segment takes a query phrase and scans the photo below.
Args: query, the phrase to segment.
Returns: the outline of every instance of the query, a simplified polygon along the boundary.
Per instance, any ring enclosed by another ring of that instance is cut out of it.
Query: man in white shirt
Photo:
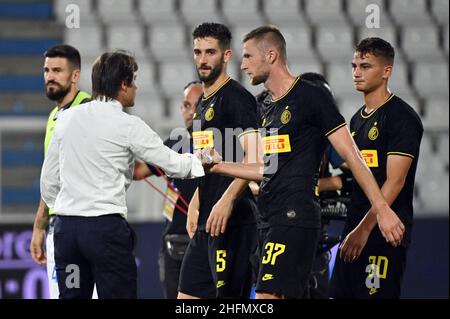
[[[133,57],[121,51],[111,53],[104,53],[95,61],[92,72],[93,101],[67,111],[61,115],[55,127],[52,140],[42,168],[41,179],[41,196],[48,206],[53,208],[56,215],[54,236],[56,269],[61,298],[90,298],[95,282],[99,298],[137,298],[137,273],[133,250],[133,232],[126,221],[127,213],[125,193],[132,180],[135,158],[160,167],[169,175],[180,178],[193,178],[203,176],[204,172],[201,161],[191,154],[179,154],[164,145],[159,136],[139,118],[123,112],[123,108],[133,106],[137,88],[135,84],[137,65]]]

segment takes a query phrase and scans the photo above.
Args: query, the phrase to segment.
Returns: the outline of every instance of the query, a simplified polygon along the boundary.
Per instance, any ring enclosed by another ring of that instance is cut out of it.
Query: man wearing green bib
[[[57,45],[47,50],[44,54],[45,59],[43,71],[44,75],[46,94],[49,99],[56,102],[56,105],[50,113],[47,121],[44,148],[44,152],[46,153],[52,137],[54,126],[60,112],[91,100],[91,96],[87,93],[79,90],[78,85],[80,74],[81,59],[78,50],[69,45]],[[46,263],[49,283],[50,298],[55,299],[59,298],[59,291],[55,268],[53,236],[53,211],[47,207],[41,197],[34,224],[32,238],[30,245],[30,250],[31,256],[36,263],[41,265]],[[46,230],[48,226],[47,237]]]

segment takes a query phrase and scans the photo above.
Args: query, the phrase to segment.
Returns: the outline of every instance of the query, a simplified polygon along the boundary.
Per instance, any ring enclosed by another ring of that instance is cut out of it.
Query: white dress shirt
[[[119,101],[104,102],[96,100],[67,110],[61,114],[56,122],[52,139],[42,168],[40,185],[41,189],[41,195],[48,207],[54,208],[54,213],[58,215],[83,216],[98,216],[108,214],[118,213],[126,218],[127,212],[125,193],[132,180],[135,158],[139,158],[147,163],[161,167],[168,175],[179,178],[192,178],[204,176],[204,172],[201,161],[191,154],[179,154],[164,145],[159,136],[139,118],[125,113]]]

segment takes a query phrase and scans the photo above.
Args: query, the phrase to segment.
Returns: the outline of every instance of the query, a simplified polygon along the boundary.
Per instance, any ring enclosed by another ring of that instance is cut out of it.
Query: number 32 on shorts
[[[266,253],[262,260],[262,264],[266,264],[270,263],[271,265],[275,265],[276,261],[276,258],[280,255],[285,252],[285,250],[286,246],[284,244],[269,242],[267,242],[264,248],[265,248]]]

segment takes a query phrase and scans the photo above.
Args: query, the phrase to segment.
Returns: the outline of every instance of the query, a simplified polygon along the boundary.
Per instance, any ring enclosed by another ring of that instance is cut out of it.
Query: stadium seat
[[[139,93],[136,95],[135,104],[133,108],[129,108],[130,113],[139,117],[147,123],[151,127],[156,130],[158,126],[166,117],[165,112],[166,114],[165,106],[164,102],[159,95],[153,93],[151,94],[145,94]]]
[[[184,0],[180,2],[180,7],[181,13],[188,26],[193,29],[198,25],[202,23],[207,21],[214,22],[224,22],[223,18],[220,14],[215,0]],[[201,8],[201,10],[198,9]]]
[[[448,87],[449,83],[448,72],[448,62],[442,60],[442,61],[420,63],[416,63],[414,67],[413,79],[413,83],[415,88],[419,94],[423,97],[427,97],[442,96],[448,97],[449,95]]]
[[[448,23],[444,28],[443,33],[443,37],[444,41],[443,46],[448,57],[449,51],[449,26]]]
[[[389,80],[389,87],[392,92],[400,96],[400,97],[405,96],[411,96],[414,94],[411,89],[408,78],[408,64],[404,63],[402,57],[396,57],[395,59],[391,77]]]
[[[134,1],[112,0],[97,0],[97,10],[98,14],[102,21],[109,25],[113,25],[119,23],[134,23],[137,19],[137,17],[134,5]]]
[[[425,206],[426,211],[432,214],[437,213],[441,213],[448,212],[449,206],[449,196],[443,196],[443,194],[448,194],[449,190],[449,180],[448,175],[445,171],[441,171],[441,173],[428,179],[425,180],[420,184],[424,191],[424,194],[420,194]]]
[[[92,56],[98,55],[104,51],[103,33],[101,27],[97,24],[94,23],[90,24],[85,23],[82,28],[76,29],[71,29],[65,28],[64,33],[65,43],[72,45],[80,51],[80,55],[83,57],[87,55]]]
[[[149,45],[152,58],[158,61],[172,60],[175,58],[183,58],[192,57],[192,50],[191,46],[192,41],[190,36],[189,39],[189,44],[187,46],[186,29],[179,25],[175,24],[170,26],[162,25],[156,25],[149,28],[148,37],[149,35]]]
[[[106,31],[107,43],[108,50],[113,51],[119,49],[125,49],[130,52],[139,57],[147,55],[147,51],[144,44],[144,35],[143,28],[139,25],[130,23],[122,25],[114,24],[108,27]]]
[[[263,19],[260,13],[258,0],[247,0],[243,1],[239,0],[228,0],[226,1],[221,1],[222,11],[226,19],[230,25],[238,25],[242,23],[259,25],[263,24]]]
[[[291,24],[297,24],[301,23],[305,21],[300,10],[300,2],[297,0],[263,0],[262,2],[263,10],[266,16],[270,23],[274,24],[279,26],[286,23]]]
[[[352,70],[350,62],[346,63],[332,63],[328,64],[327,68],[327,72],[326,76],[337,97],[345,97],[352,96],[357,94],[353,83]]]
[[[317,49],[322,57],[327,61],[350,61],[353,53],[353,48],[354,46],[352,29],[345,25],[341,25],[337,26],[319,26],[316,31]]]
[[[241,57],[242,55],[242,41],[245,35],[255,28],[259,26],[260,25],[254,24],[247,24],[243,23],[245,24],[239,25],[231,29],[232,35],[231,46],[234,52],[234,56],[238,56]]]
[[[359,98],[355,93],[355,96],[351,97],[338,99],[338,105],[340,113],[343,115],[348,125],[350,125],[350,121],[354,114],[363,106],[364,102],[363,95],[359,96]]]
[[[279,29],[281,30],[286,41],[288,60],[294,60],[292,61],[303,60],[311,60],[317,58],[317,55],[314,50],[311,44],[312,40],[311,32],[310,28],[305,25],[301,24],[294,25],[290,24],[291,25],[285,25]]]
[[[191,81],[196,78],[195,68],[191,60],[176,60],[172,62],[167,61],[160,63],[160,84],[163,91],[168,97],[174,96],[180,96],[185,85]]]
[[[447,167],[447,171],[448,170],[449,160],[449,132],[447,131],[448,132],[443,132],[439,135],[438,144],[437,142],[438,153],[441,160]]]
[[[430,0],[431,7],[431,11],[433,15],[440,24],[444,25],[448,25],[449,21],[449,2],[446,0],[432,0],[431,2]]]
[[[138,3],[138,10],[142,18],[146,25],[153,25],[157,26],[168,25],[177,25],[179,17],[178,16],[178,12],[176,9],[176,5],[175,0],[140,0]]]
[[[137,95],[142,94],[147,94],[156,93],[158,88],[157,89],[157,84],[155,81],[155,71],[154,64],[150,61],[144,58],[138,58],[136,62],[138,63],[138,69],[136,81],[136,84],[138,88],[138,92]]]
[[[407,56],[414,61],[420,60],[422,61],[426,60],[430,61],[443,56],[439,47],[439,35],[437,29],[432,25],[422,26],[409,26],[403,29],[402,40],[402,47]]]
[[[11,115],[18,116],[47,116],[54,105],[42,92],[0,92],[0,116],[4,115],[11,116]]]
[[[414,25],[416,26],[421,24],[428,25],[431,23],[431,18],[429,14],[428,15],[426,0],[395,0],[389,2],[390,8],[390,12],[394,19],[397,24],[409,26]]]
[[[343,6],[341,0],[306,0],[305,6],[305,10],[311,22],[314,26],[342,24],[346,23],[346,18],[343,11]]]
[[[233,56],[231,60],[230,59],[227,65],[227,71],[229,76],[233,79],[237,81],[241,81],[241,79],[245,80],[246,75],[242,73],[240,69],[241,61],[241,57],[239,56]]]
[[[423,124],[426,129],[444,129],[449,130],[449,108],[448,99],[438,98],[431,98],[427,100],[425,106]]]

